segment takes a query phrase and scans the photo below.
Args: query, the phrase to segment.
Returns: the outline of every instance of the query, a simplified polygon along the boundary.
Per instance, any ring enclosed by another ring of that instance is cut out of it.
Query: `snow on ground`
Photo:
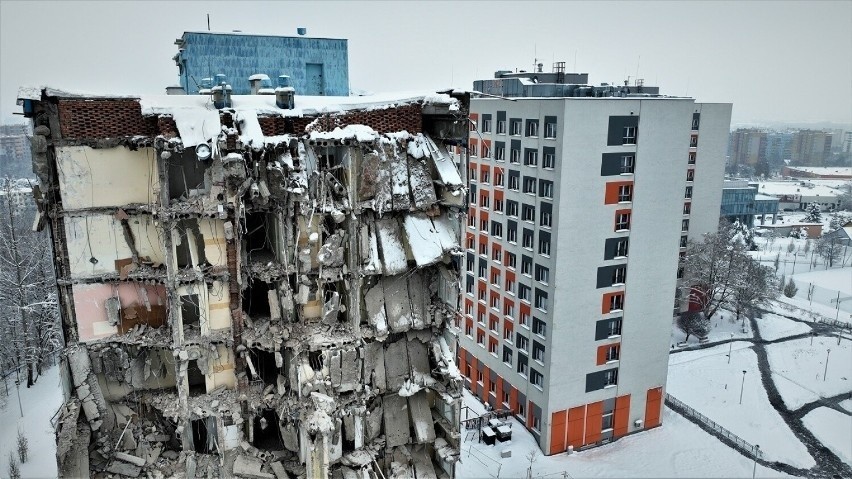
[[[688,351],[671,355],[667,387],[670,394],[751,444],[759,444],[767,460],[783,462],[801,468],[811,468],[816,464],[804,445],[797,438],[770,403],[760,380],[756,354],[748,343],[736,342],[729,345],[721,345],[696,351]],[[733,350],[729,364],[727,357],[729,346]],[[742,405],[739,399],[742,391]]]
[[[848,399],[839,403],[839,406],[844,409],[852,413],[852,399]]]
[[[712,342],[734,339],[743,339],[752,338],[753,334],[749,326],[748,322],[736,321],[734,313],[721,308],[711,319],[711,329],[708,335],[709,341]],[[671,343],[677,349],[677,344],[683,342],[686,334],[677,327],[676,318],[673,322],[671,338]],[[688,346],[693,346],[699,344],[699,340],[696,336],[691,335],[688,342]]]
[[[756,319],[761,337],[766,340],[773,340],[805,333],[811,332],[812,328],[806,324],[791,320],[785,317],[770,313],[764,313],[762,317]]]
[[[59,367],[52,367],[40,378],[32,388],[20,387],[20,394],[24,417],[20,418],[20,410],[13,382],[9,384],[9,394],[5,409],[0,411],[0,477],[8,477],[8,459],[10,450],[17,450],[16,440],[18,427],[22,429],[28,439],[29,453],[28,461],[20,465],[21,477],[26,478],[44,478],[57,476],[55,453],[56,452],[53,428],[50,421],[62,403],[61,386],[59,382]]]
[[[822,270],[816,270],[809,272],[798,273],[792,276],[792,277],[799,288],[806,288],[809,282],[823,288],[839,291],[841,296],[852,294],[852,267]]]
[[[846,415],[829,408],[821,407],[813,410],[803,417],[803,423],[817,438],[821,443],[833,452],[842,460],[847,463],[852,464],[852,416]]]
[[[852,391],[852,341],[843,337],[838,346],[836,337],[816,336],[811,346],[811,338],[793,340],[767,345],[766,348],[774,382],[788,408],[796,409],[821,397],[828,397],[847,392]],[[828,357],[828,375],[823,379],[827,357]]]
[[[462,431],[461,462],[457,464],[457,478],[462,479],[497,477],[498,471],[501,478],[526,478],[529,461],[526,457],[529,451],[539,451],[532,467],[533,478],[592,477],[652,477],[656,478],[679,477],[751,477],[754,463],[668,408],[663,409],[663,426],[625,437],[607,445],[568,455],[564,453],[551,456],[542,455],[532,435],[517,420],[512,419],[512,441],[489,446],[477,442],[475,436],[468,441],[466,431]],[[782,473],[757,465],[757,477],[785,477]],[[464,404],[473,407],[477,404],[478,412],[483,409],[477,399],[465,390]],[[500,452],[511,450],[511,458],[500,458]]]
[[[838,311],[834,306],[825,305],[815,301],[811,302],[804,297],[796,297],[790,298],[780,295],[775,302],[774,302],[767,308],[781,314],[793,315],[807,321],[819,321],[823,319],[837,320],[843,322],[852,322],[852,315],[842,310]]]

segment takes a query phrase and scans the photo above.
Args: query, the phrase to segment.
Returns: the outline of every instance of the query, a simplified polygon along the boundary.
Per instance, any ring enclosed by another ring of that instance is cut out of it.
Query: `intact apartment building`
[[[564,73],[564,64],[556,64],[553,73],[497,73],[494,79],[474,82],[474,90],[493,96],[472,98],[468,172],[470,188],[462,284],[462,308],[456,322],[458,363],[468,389],[494,408],[510,410],[532,432],[546,455],[597,445],[661,425],[679,261],[688,240],[717,229],[731,110],[731,104],[701,104],[690,98],[662,96],[657,88],[641,84],[589,86],[588,74]]]
[[[452,260],[458,253],[467,190],[446,146],[467,143],[468,97],[464,94],[334,98],[293,95],[289,88],[272,95],[227,95],[227,88],[205,95],[118,97],[74,94],[40,87],[20,91],[20,103],[34,127],[32,166],[40,182],[39,213],[51,236],[66,348],[60,366],[65,403],[58,415],[57,456],[60,477],[136,477],[153,476],[287,478],[303,477],[452,478],[459,448],[458,415],[462,381],[442,329],[456,316],[459,274]]]
[[[305,29],[299,29],[300,36],[263,35],[238,32],[225,33],[200,31],[183,33],[182,37],[175,41],[179,51],[173,58],[179,71],[180,85],[187,94],[197,94],[201,90],[210,88],[215,81],[214,76],[220,74],[231,80],[234,95],[250,94],[250,83],[241,80],[253,77],[270,81],[265,87],[274,88],[280,75],[286,75],[291,85],[300,95],[327,96],[349,96],[348,39],[317,38],[302,36]]]

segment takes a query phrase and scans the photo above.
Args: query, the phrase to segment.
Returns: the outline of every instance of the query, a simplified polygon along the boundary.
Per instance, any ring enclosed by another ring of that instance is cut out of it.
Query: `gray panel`
[[[638,127],[639,117],[634,115],[635,116],[610,116],[609,121],[608,138],[607,145],[609,146],[622,145],[624,136],[624,127],[637,127],[637,141],[638,139]]]
[[[604,259],[609,260],[615,258],[617,246],[620,240],[627,238],[609,238],[605,240],[605,250]]]
[[[496,115],[496,119],[499,121],[501,120],[505,121],[506,119],[506,111],[497,111]]]
[[[556,123],[557,121],[557,117],[555,116],[545,116],[544,119],[545,123]]]
[[[603,401],[603,411],[602,409],[603,414],[608,414],[609,412],[613,412],[615,407],[615,398],[610,398]]]
[[[700,125],[700,113],[695,112],[697,113],[693,113],[693,118],[692,123],[693,121],[693,126],[692,130],[698,130]]]
[[[609,287],[613,284],[612,280],[612,276],[615,269],[620,266],[611,265],[613,266],[605,266],[597,268],[597,288]]]
[[[611,368],[611,369],[590,373],[586,375],[586,393],[593,391],[603,389],[605,385],[605,376],[607,372],[613,370],[617,370],[617,368]]]
[[[492,382],[496,382],[499,376],[498,375],[496,371],[490,369],[489,372],[489,380]]]
[[[516,150],[520,150],[521,148],[521,140],[515,139],[513,139],[510,141],[511,149]]]

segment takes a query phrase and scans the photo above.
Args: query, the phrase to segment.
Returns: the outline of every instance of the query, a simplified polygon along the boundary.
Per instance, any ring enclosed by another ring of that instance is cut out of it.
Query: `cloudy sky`
[[[57,88],[116,93],[158,93],[177,81],[174,40],[185,31],[206,30],[209,12],[212,30],[294,35],[297,27],[307,27],[309,36],[348,38],[351,88],[372,91],[454,88],[471,88],[473,79],[489,77],[498,69],[530,69],[537,57],[548,71],[553,61],[566,61],[568,68],[590,73],[590,82],[622,82],[627,76],[644,78],[646,84],[658,84],[666,94],[692,96],[704,102],[732,102],[734,124],[777,122],[803,123],[825,121],[852,125],[852,1],[819,2],[721,2],[703,1],[663,2],[538,2],[504,1],[439,3],[435,2],[313,2],[309,3],[209,1],[175,2],[36,2],[0,0],[0,121],[11,120],[18,85],[49,85]]]

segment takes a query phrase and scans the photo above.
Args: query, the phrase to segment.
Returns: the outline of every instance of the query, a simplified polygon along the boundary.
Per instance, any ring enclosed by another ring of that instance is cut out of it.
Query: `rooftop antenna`
[[[637,82],[639,77],[638,78],[639,67],[641,59],[641,55],[640,54],[637,60],[636,76],[634,77]]]
[[[207,23],[208,31],[210,31],[211,30],[210,25],[210,15],[208,12],[207,17]]]

